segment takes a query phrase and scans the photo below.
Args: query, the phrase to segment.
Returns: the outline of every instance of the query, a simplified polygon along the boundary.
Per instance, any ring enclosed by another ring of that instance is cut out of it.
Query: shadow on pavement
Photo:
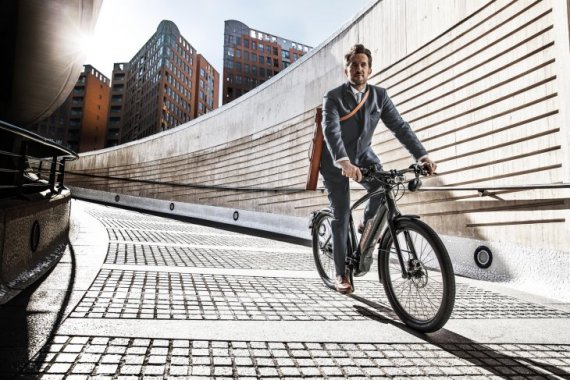
[[[51,342],[63,320],[65,312],[72,294],[76,270],[75,254],[72,245],[68,242],[71,263],[68,283],[64,290],[54,290],[49,285],[45,291],[40,288],[57,267],[57,264],[40,279],[30,286],[9,302],[0,307],[0,358],[0,379],[10,379],[15,377],[31,365],[39,366],[44,362],[47,352],[46,348]],[[63,298],[56,308],[50,301],[58,298],[56,292],[64,292]],[[44,297],[42,302],[36,301]]]
[[[535,361],[530,358],[510,356],[492,349],[488,346],[477,342],[446,329],[442,329],[434,333],[426,334],[415,331],[398,320],[396,315],[390,308],[353,294],[350,297],[369,306],[374,310],[358,305],[353,305],[357,312],[363,316],[376,321],[394,326],[414,336],[478,367],[482,368],[496,376],[507,379],[517,376],[529,375],[547,379],[570,379],[570,373],[558,367]],[[518,373],[507,368],[517,367],[525,373]],[[472,353],[479,353],[476,357]],[[514,373],[505,373],[510,371]]]

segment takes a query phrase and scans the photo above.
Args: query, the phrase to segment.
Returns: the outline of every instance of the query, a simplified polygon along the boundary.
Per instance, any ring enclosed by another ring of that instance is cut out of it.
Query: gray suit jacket
[[[368,84],[367,88],[370,92],[365,104],[354,116],[347,120],[340,122],[341,117],[351,112],[358,104],[348,82],[326,93],[324,97],[322,111],[322,126],[327,149],[323,149],[320,170],[325,180],[337,180],[342,178],[341,170],[335,166],[334,162],[343,157],[348,157],[353,164],[360,167],[366,167],[376,164],[380,164],[380,160],[371,147],[371,141],[378,122],[382,120],[386,127],[390,129],[394,135],[407,149],[414,158],[418,159],[427,153],[408,123],[404,121],[391,101],[385,89],[380,87]]]

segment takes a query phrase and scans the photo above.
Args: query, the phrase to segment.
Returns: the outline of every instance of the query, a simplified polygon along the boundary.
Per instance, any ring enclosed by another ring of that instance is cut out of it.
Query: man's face
[[[347,76],[349,81],[353,86],[357,87],[366,84],[368,78],[371,73],[371,68],[369,64],[367,55],[362,53],[355,55],[352,60],[349,66],[345,68],[345,73]]]

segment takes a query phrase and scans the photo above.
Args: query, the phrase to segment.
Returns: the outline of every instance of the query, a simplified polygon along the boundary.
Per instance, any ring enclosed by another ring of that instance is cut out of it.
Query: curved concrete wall
[[[374,56],[372,82],[386,88],[403,116],[407,119],[439,165],[439,176],[425,181],[424,186],[492,186],[570,183],[570,118],[568,104],[570,96],[568,24],[567,2],[554,0],[521,1],[501,0],[418,0],[412,1],[386,0],[373,3],[324,43],[288,69],[252,92],[204,117],[164,133],[112,149],[83,154],[79,160],[70,164],[69,170],[79,173],[166,182],[247,188],[303,188],[307,172],[307,153],[316,108],[327,90],[343,82],[342,56],[356,42],[369,46]],[[413,194],[401,200],[403,211],[418,213],[439,232],[450,237],[448,244],[460,273],[497,280],[517,280],[533,272],[551,280],[553,286],[567,286],[566,274],[556,268],[558,259],[568,263],[570,194],[568,190],[535,190],[531,191],[497,191],[494,197],[479,197],[478,193],[453,191]],[[68,175],[68,183],[76,187],[154,199],[306,218],[309,212],[328,204],[323,192],[244,191],[182,187]],[[387,168],[401,168],[410,164],[410,157],[386,129],[379,126],[373,144]],[[483,241],[495,252],[496,262],[486,271],[476,268],[472,262],[473,250]],[[520,248],[533,253],[514,261],[512,253]],[[552,265],[545,266],[543,253],[554,257]],[[354,186],[353,198],[363,193]]]
[[[5,27],[0,38],[1,46],[13,46],[13,61],[7,57],[2,67],[0,82],[10,84],[2,90],[9,92],[0,96],[1,101],[7,96],[6,102],[0,102],[0,119],[18,125],[31,124],[51,115],[65,100],[75,85],[82,69],[86,57],[85,46],[93,31],[103,0],[54,0],[47,2],[28,0],[7,0],[2,8],[5,13],[0,15],[0,19]]]
[[[67,246],[68,239],[71,196],[69,190],[65,189],[59,194],[50,195],[49,190],[20,198],[11,198],[0,200],[0,305],[7,302],[46,273],[60,260]],[[32,247],[34,237],[36,246]]]

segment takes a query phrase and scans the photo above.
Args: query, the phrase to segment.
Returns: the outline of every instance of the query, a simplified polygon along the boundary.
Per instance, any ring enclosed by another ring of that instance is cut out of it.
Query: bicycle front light
[[[414,178],[408,182],[408,190],[412,192],[414,192],[421,188],[422,184],[422,181],[418,178]]]

